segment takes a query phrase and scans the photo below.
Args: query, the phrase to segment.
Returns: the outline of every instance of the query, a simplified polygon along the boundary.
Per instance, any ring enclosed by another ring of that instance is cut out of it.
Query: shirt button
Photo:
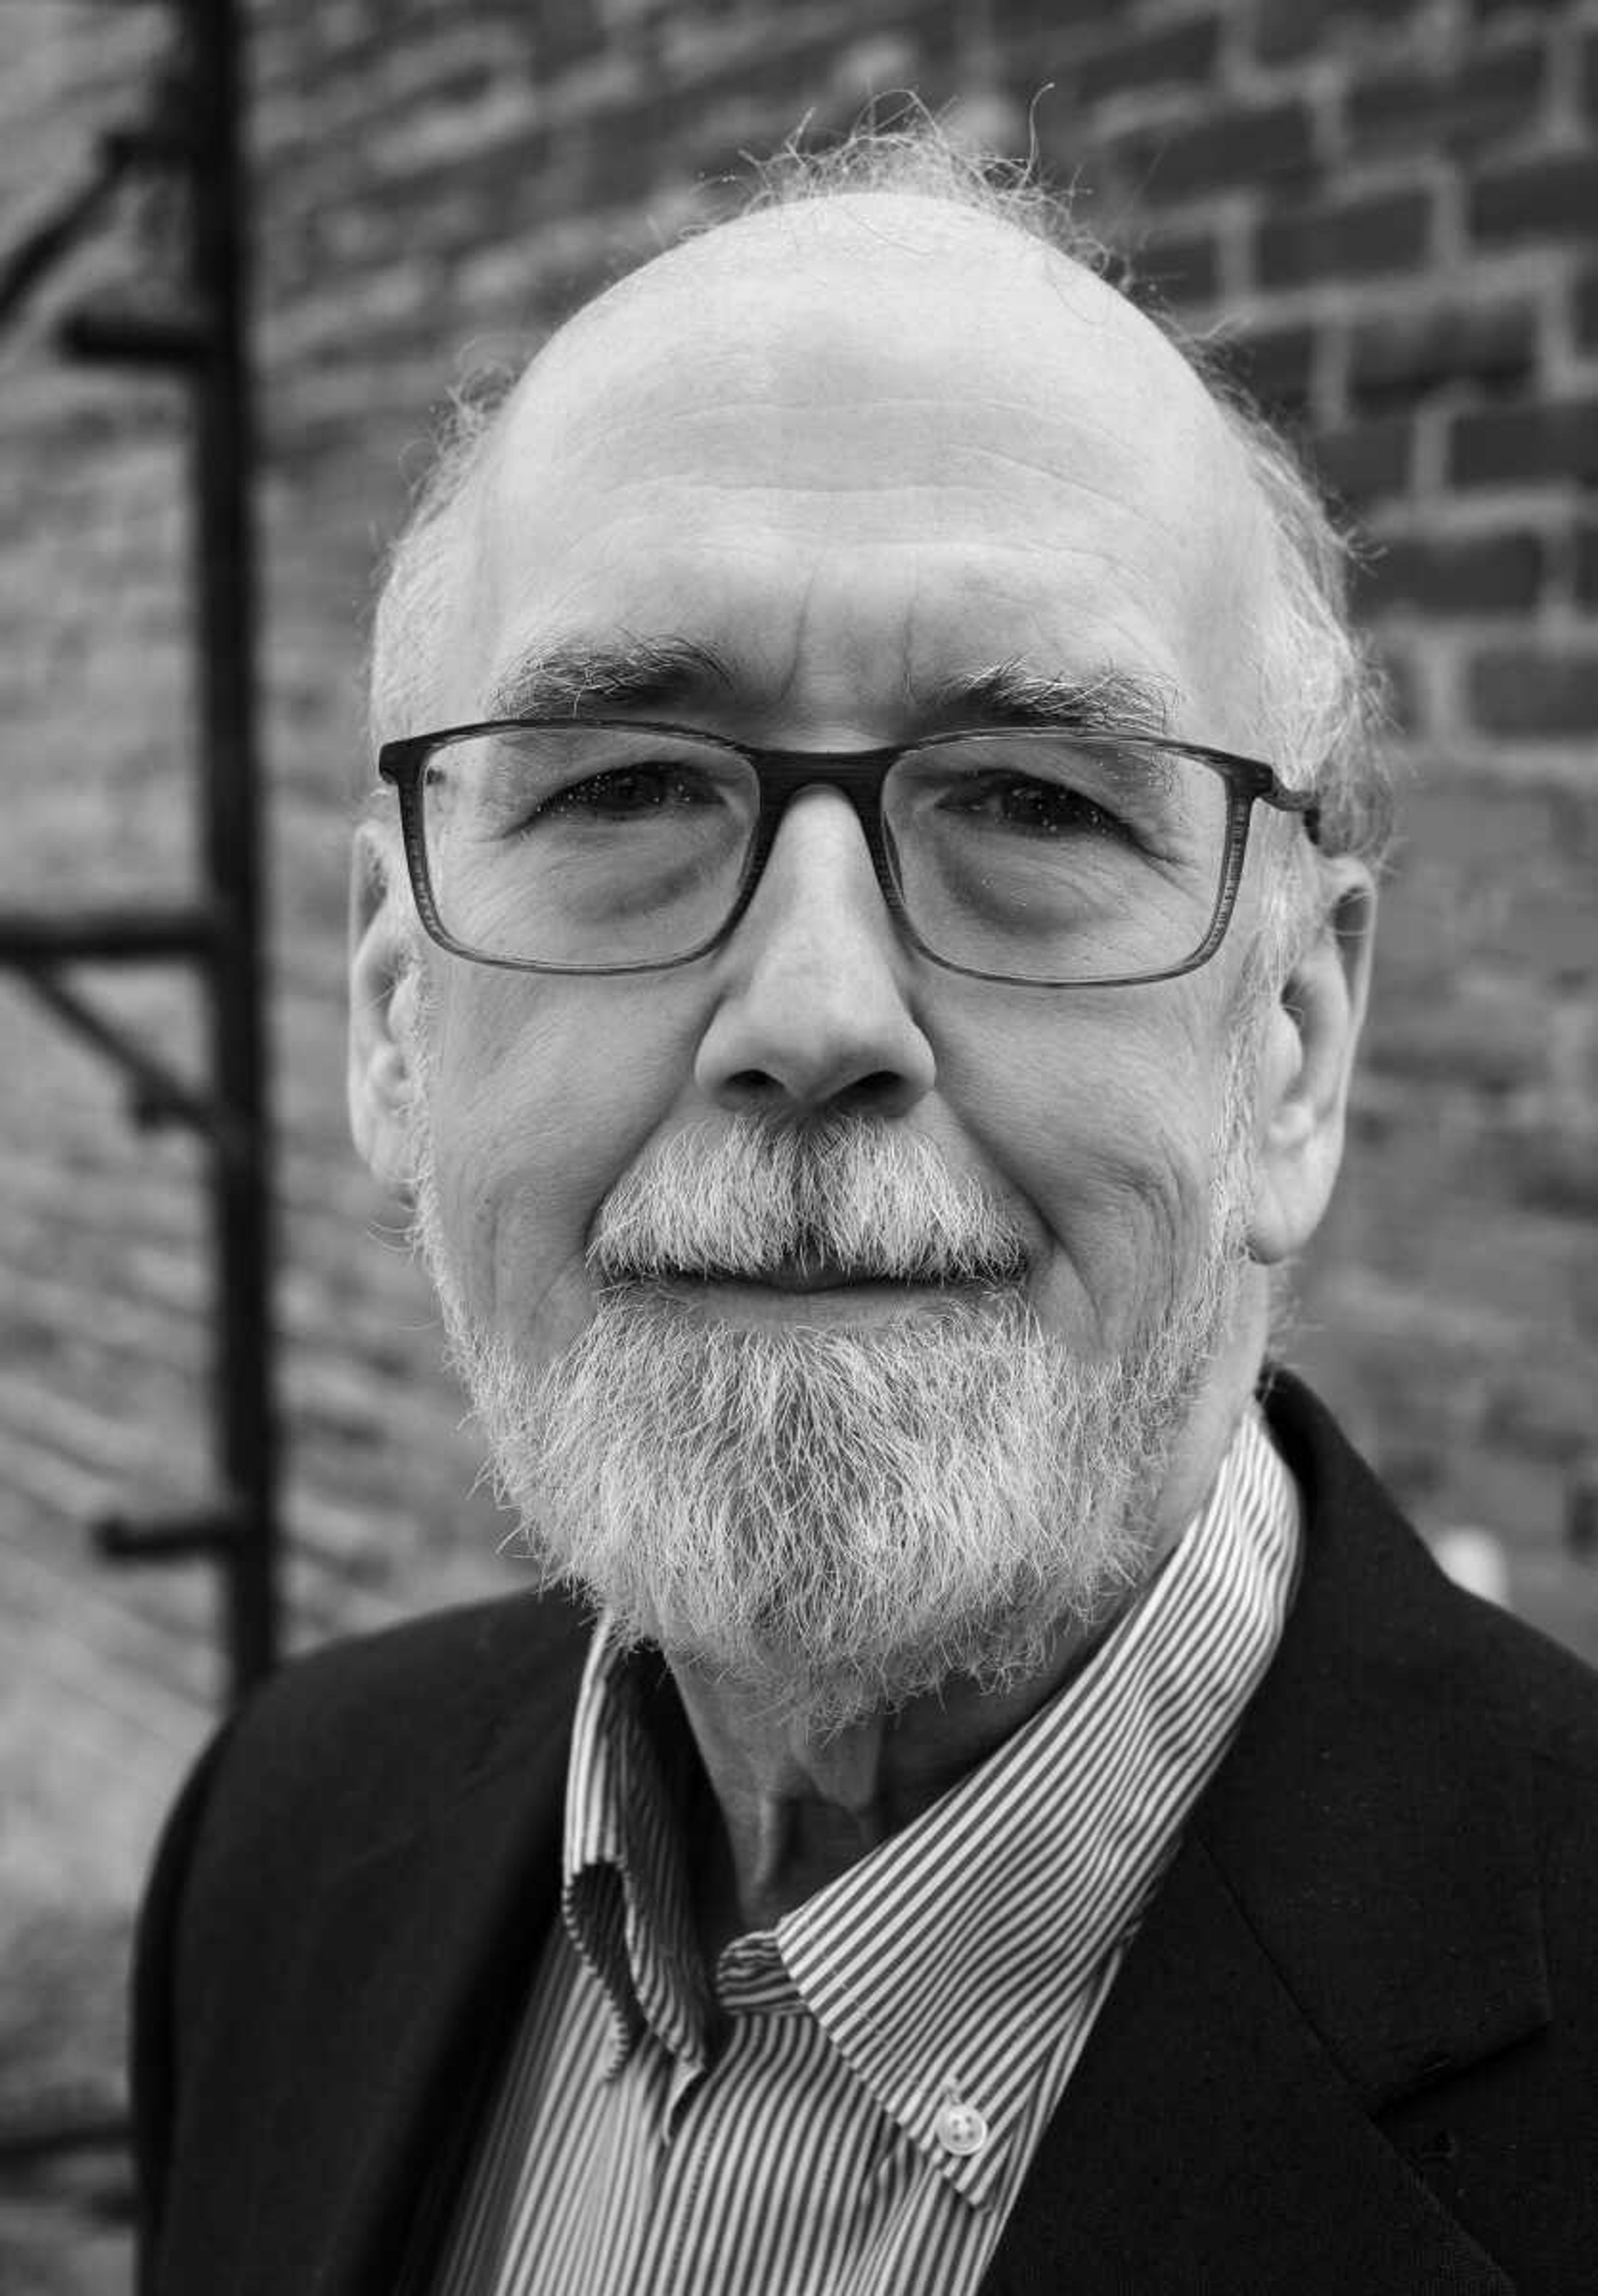
[[[944,2151],[957,2157],[968,2157],[979,2152],[988,2140],[989,2131],[985,2118],[976,2106],[950,2098],[940,2107],[934,2124],[934,2134]]]

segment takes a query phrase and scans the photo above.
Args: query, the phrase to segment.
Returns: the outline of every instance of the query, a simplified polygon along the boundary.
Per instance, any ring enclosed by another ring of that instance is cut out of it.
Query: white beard
[[[1244,1049],[1235,1060],[1209,1234],[1117,1355],[1084,1361],[1039,1325],[1024,1296],[1021,1238],[1002,1210],[924,1143],[877,1120],[841,1119],[781,1129],[749,1119],[680,1136],[618,1186],[601,1210],[589,1258],[601,1289],[593,1320],[556,1361],[535,1374],[509,1341],[474,1324],[442,1230],[428,1141],[418,1140],[417,1234],[441,1299],[452,1354],[487,1438],[496,1484],[547,1584],[570,1586],[614,1615],[622,1636],[745,1685],[783,1722],[822,1736],[963,1677],[984,1690],[1009,1687],[1040,1669],[1059,1628],[1099,1620],[1148,1572],[1153,1552],[1151,1517],[1175,1436],[1232,1317],[1250,1185]],[[690,1308],[659,1288],[672,1272],[760,1270],[816,1254],[886,1275],[942,1276],[982,1289],[869,1327],[732,1326]]]

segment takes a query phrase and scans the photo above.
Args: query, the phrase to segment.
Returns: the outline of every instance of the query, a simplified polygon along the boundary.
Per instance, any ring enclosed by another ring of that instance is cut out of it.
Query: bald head
[[[642,331],[680,328],[710,343],[724,338],[756,384],[774,378],[787,357],[825,371],[860,333],[877,354],[902,330],[898,349],[908,372],[916,373],[995,315],[1047,357],[1061,347],[1048,327],[1050,316],[1111,355],[1143,354],[1182,405],[1209,409],[1209,397],[1180,352],[1085,261],[1004,218],[918,191],[838,192],[754,211],[687,239],[630,274],[579,310],[529,366],[516,396],[552,380],[609,331],[636,320]]]

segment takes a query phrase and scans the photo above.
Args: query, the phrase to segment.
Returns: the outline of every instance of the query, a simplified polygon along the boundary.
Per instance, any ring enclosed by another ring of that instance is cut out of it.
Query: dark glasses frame
[[[880,890],[903,939],[930,963],[966,977],[1006,984],[1047,988],[1120,988],[1174,979],[1204,965],[1220,947],[1237,905],[1254,806],[1258,802],[1300,818],[1313,844],[1320,841],[1320,808],[1314,796],[1288,789],[1273,766],[1217,749],[1161,736],[1107,733],[1100,737],[1133,754],[1188,758],[1216,773],[1227,788],[1227,816],[1220,882],[1208,926],[1198,947],[1182,962],[1150,972],[1078,979],[989,972],[943,956],[922,939],[906,910],[890,834],[883,824],[882,798],[888,773],[905,755],[984,738],[1059,738],[1057,729],[976,726],[899,744],[846,752],[763,748],[692,728],[655,721],[564,717],[483,720],[390,741],[378,750],[377,773],[398,794],[402,839],[413,898],[424,931],[441,947],[468,961],[516,972],[594,976],[673,970],[713,953],[730,938],[754,898],[789,804],[801,789],[834,788],[849,802],[861,824]],[[575,726],[687,739],[734,754],[755,770],[761,800],[745,863],[729,912],[715,931],[672,958],[610,964],[571,964],[499,955],[461,941],[448,930],[439,913],[429,869],[424,819],[423,776],[431,756],[449,743],[505,733],[569,729]]]

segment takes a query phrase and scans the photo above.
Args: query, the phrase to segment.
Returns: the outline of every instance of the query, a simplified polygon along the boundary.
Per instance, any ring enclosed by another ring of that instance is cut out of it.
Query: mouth
[[[799,1294],[860,1290],[968,1291],[1012,1287],[1026,1273],[1017,1267],[945,1267],[930,1262],[906,1267],[844,1261],[824,1254],[803,1253],[761,1265],[650,1263],[609,1271],[614,1280],[675,1288],[727,1286]]]
[[[762,1287],[785,1293],[798,1294],[887,1287],[922,1288],[939,1278],[921,1275],[908,1276],[894,1272],[844,1263],[824,1257],[803,1255],[757,1271],[709,1270],[698,1280]]]
[[[870,1322],[944,1308],[955,1301],[976,1302],[1016,1289],[1013,1272],[956,1270],[930,1267],[902,1270],[805,1254],[758,1267],[723,1266],[658,1266],[630,1274],[623,1281],[641,1283],[716,1320],[741,1323],[791,1322],[795,1317],[825,1323]]]

